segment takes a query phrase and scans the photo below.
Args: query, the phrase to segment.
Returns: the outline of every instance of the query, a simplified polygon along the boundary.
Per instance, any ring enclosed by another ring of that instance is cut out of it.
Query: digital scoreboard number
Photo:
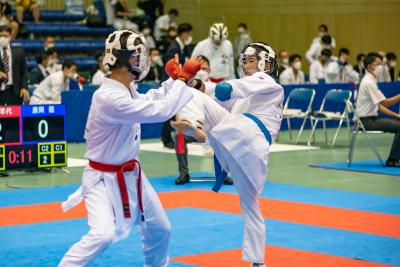
[[[0,170],[42,168],[63,167],[67,165],[66,119],[66,110],[65,105],[33,105],[29,106],[4,106],[0,107]]]

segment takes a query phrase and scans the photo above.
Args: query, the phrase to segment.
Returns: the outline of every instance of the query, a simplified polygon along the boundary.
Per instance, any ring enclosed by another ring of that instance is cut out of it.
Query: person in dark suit
[[[28,73],[26,64],[25,53],[20,47],[13,47],[10,45],[11,33],[11,28],[3,24],[0,28],[0,57],[1,55],[0,64],[0,105],[21,105],[24,99],[28,103],[30,97],[27,87]]]
[[[357,64],[352,68],[358,73],[359,73],[360,78],[360,82],[361,80],[365,74],[366,70],[364,64],[365,54],[363,53],[359,53],[356,58],[357,62]]]
[[[29,75],[29,84],[34,85],[38,84],[46,78],[49,74],[48,70],[46,69],[48,65],[48,53],[46,52],[41,52],[36,58],[37,64],[31,71]]]
[[[189,54],[189,46],[192,41],[193,27],[188,23],[183,23],[178,25],[178,36],[170,44],[168,48],[166,53],[164,54],[163,61],[166,62],[177,54],[179,55],[179,63],[183,65],[186,59],[190,58],[191,54]],[[164,146],[168,148],[174,149],[175,145],[171,135],[171,132],[175,130],[170,126],[170,121],[175,119],[174,117],[164,123],[162,128],[161,137]],[[168,75],[163,71],[162,81],[168,80]]]

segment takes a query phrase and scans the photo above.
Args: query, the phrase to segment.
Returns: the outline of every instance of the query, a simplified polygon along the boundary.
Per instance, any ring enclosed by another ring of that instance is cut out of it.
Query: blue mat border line
[[[313,168],[326,169],[343,171],[352,172],[364,173],[373,174],[378,174],[390,176],[399,177],[400,175],[388,173],[378,172],[371,171],[365,170],[347,169],[344,168],[334,167],[323,165],[324,164],[335,164],[333,163],[324,163],[320,164],[309,164],[308,166]],[[342,163],[344,162],[339,162]]]

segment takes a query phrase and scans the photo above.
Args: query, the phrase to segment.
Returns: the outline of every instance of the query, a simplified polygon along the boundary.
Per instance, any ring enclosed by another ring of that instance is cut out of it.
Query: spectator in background
[[[74,61],[70,60],[65,60],[62,66],[62,70],[54,73],[49,76],[42,81],[34,91],[29,104],[33,105],[36,104],[61,104],[61,92],[69,90],[70,79],[74,79],[76,77],[77,65]]]
[[[248,31],[247,26],[245,23],[239,23],[237,27],[237,35],[234,42],[234,56],[235,62],[237,62],[239,58],[240,54],[245,46],[252,42],[252,39]]]
[[[282,85],[289,84],[304,84],[305,82],[304,74],[301,70],[302,65],[301,62],[302,57],[298,54],[294,54],[289,57],[289,61],[290,67],[283,71],[279,78],[279,80]]]
[[[48,57],[49,53],[47,52],[42,52],[37,56],[36,57],[37,65],[32,69],[29,75],[29,84],[33,85],[37,85],[38,84],[46,78],[49,74],[48,70],[46,69],[48,65]]]
[[[143,26],[142,33],[145,39],[145,45],[148,50],[155,48],[156,48],[155,40],[154,39],[151,33],[151,29],[150,25],[146,24]]]
[[[163,73],[163,62],[158,49],[157,48],[153,48],[151,49],[150,50],[149,55],[151,59],[151,64],[149,72],[145,78],[144,77],[144,81],[154,81],[159,82],[161,81],[161,77]]]
[[[100,52],[96,54],[97,64],[97,68],[93,75],[92,76],[91,84],[96,85],[101,85],[102,82],[104,78],[108,73],[103,63],[104,55],[103,51]]]
[[[151,26],[153,26],[156,19],[157,15],[163,15],[164,11],[164,0],[138,0],[138,7],[142,9],[145,13],[150,18]]]
[[[33,20],[35,23],[39,23],[40,17],[40,10],[36,0],[16,0],[16,15],[18,23],[21,24],[23,23],[24,14],[26,10],[28,10],[32,13]]]
[[[309,79],[310,83],[316,84],[317,83],[324,83],[325,81],[325,70],[327,66],[329,63],[331,56],[331,50],[327,49],[323,49],[320,54],[319,59],[315,61],[310,65],[309,74]]]
[[[6,2],[8,1],[6,0],[0,0],[0,25],[8,25],[12,30],[11,35],[11,39],[13,39],[17,38],[18,33],[19,29],[19,24],[13,19],[12,12],[12,8],[10,4]]]
[[[395,69],[397,58],[396,54],[392,52],[388,52],[386,56],[387,59],[387,63],[388,71],[390,75],[390,79],[392,82],[395,81]]]
[[[356,59],[358,64],[354,65],[354,70],[359,74],[360,80],[361,80],[365,73],[365,69],[364,64],[365,54],[363,53],[361,53],[357,55]]]
[[[117,30],[121,30],[125,29],[134,31],[138,31],[139,28],[137,24],[131,21],[135,14],[131,11],[130,10],[125,0],[118,0],[114,5],[114,10],[115,18],[113,23],[113,27]]]
[[[318,43],[320,42],[322,37],[326,35],[330,35],[328,30],[328,26],[324,24],[320,24],[318,28],[318,36],[314,38],[313,39],[311,45],[311,46],[316,43]],[[331,36],[331,46],[332,50],[336,47],[336,43],[335,39]]]
[[[326,83],[359,83],[359,75],[353,68],[349,63],[350,53],[349,49],[345,48],[340,48],[338,56],[338,60],[330,62],[326,70],[326,75],[325,79]]]
[[[316,60],[318,59],[320,54],[323,49],[328,49],[333,50],[332,47],[331,42],[332,44],[332,39],[330,35],[326,35],[322,36],[319,42],[313,43],[309,49],[306,53],[305,56],[310,65],[311,64]]]
[[[215,82],[226,80],[235,79],[234,67],[233,52],[233,48],[232,44],[228,39],[228,30],[226,26],[222,23],[214,23],[210,28],[209,37],[199,42],[194,49],[191,57],[195,58],[201,55],[207,57],[210,61],[210,66],[211,70],[210,77],[210,81]]]
[[[391,80],[388,66],[387,65],[387,60],[386,53],[383,51],[377,51],[378,57],[380,57],[382,61],[383,69],[379,74],[377,78],[378,80],[378,82],[390,82]]]
[[[0,50],[1,54],[0,67],[0,105],[22,105],[23,100],[28,101],[30,97],[29,94],[27,80],[28,82],[28,74],[24,50],[19,47],[14,47],[10,45],[11,35],[11,28],[6,25],[2,25],[0,28]]]
[[[47,50],[51,49],[55,47],[55,41],[54,37],[50,36],[47,36],[44,40],[44,51],[49,51]]]
[[[367,55],[364,61],[364,65],[367,71],[360,84],[357,100],[356,107],[357,114],[367,130],[376,131],[383,131],[395,134],[390,153],[385,166],[392,167],[400,167],[400,114],[397,113],[390,110],[389,107],[394,105],[400,102],[400,94],[387,99],[379,89],[377,82],[377,77],[383,69],[382,60],[372,53]],[[378,118],[378,113],[382,113],[393,118]]]
[[[280,76],[283,71],[290,67],[289,62],[289,54],[287,50],[281,50],[278,54],[279,65],[278,72],[278,77]]]
[[[47,50],[48,54],[48,64],[47,69],[50,74],[52,74],[62,69],[62,65],[60,64],[60,60],[58,56],[58,53],[55,48],[50,48]]]
[[[174,28],[177,29],[177,25],[175,21],[179,14],[177,9],[170,9],[168,13],[160,16],[156,19],[154,29],[154,35],[156,42],[157,42],[161,43],[166,36],[170,28]]]

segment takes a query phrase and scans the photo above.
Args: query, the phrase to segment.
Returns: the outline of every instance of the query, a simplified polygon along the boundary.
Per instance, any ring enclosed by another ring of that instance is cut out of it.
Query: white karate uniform
[[[232,43],[228,40],[224,40],[219,46],[215,45],[211,39],[207,37],[207,39],[201,41],[197,44],[192,53],[191,57],[195,58],[202,55],[208,58],[210,62],[210,66],[211,72],[209,77],[214,78],[222,78],[225,80],[235,79],[234,69],[233,48]]]
[[[295,75],[292,67],[289,67],[283,71],[279,77],[279,82],[286,85],[289,84],[304,84],[305,82],[304,73],[300,70],[298,70],[297,76]]]
[[[206,120],[205,128],[208,135],[209,141],[214,150],[216,156],[221,164],[223,170],[231,173],[234,184],[240,196],[240,203],[244,221],[243,256],[243,260],[258,263],[264,263],[265,241],[265,228],[264,219],[261,213],[258,200],[259,195],[263,188],[268,172],[267,165],[270,145],[258,125],[253,121],[241,114],[246,113],[253,114],[263,123],[270,133],[273,141],[277,135],[281,125],[284,94],[282,86],[278,84],[268,75],[262,72],[258,72],[249,77],[227,81],[232,85],[233,89],[231,96],[230,104],[229,111],[222,107],[214,100],[205,98],[205,104],[204,108]]]
[[[41,104],[61,104],[61,92],[69,90],[69,79],[64,79],[63,71],[59,71],[50,75],[43,80],[37,87],[33,92],[33,94],[30,100],[30,105]]]
[[[327,66],[325,71],[326,75],[325,76],[325,82],[328,83],[354,83],[359,81],[359,75],[353,68],[350,64],[348,64],[344,66],[340,66],[337,61],[331,61]]]
[[[156,41],[162,41],[162,38],[167,35],[167,32],[164,32],[160,30],[162,29],[167,30],[171,28],[173,28],[177,29],[177,25],[176,22],[171,20],[168,14],[165,14],[158,17],[155,22],[154,31],[154,36]]]
[[[327,65],[328,64],[322,65],[321,62],[319,60],[315,60],[310,66],[309,73],[309,77],[310,83],[316,84],[319,83],[319,80],[324,80],[325,78],[325,69]]]
[[[321,40],[321,36],[316,36],[318,37],[313,38],[311,45],[313,45],[315,43],[319,43]],[[336,47],[336,43],[335,38],[334,39],[331,35],[331,45],[334,49]]]
[[[183,81],[168,79],[158,90],[151,90],[145,94],[138,94],[132,82],[129,90],[121,83],[113,79],[105,78],[100,88],[94,93],[85,132],[87,147],[86,157],[94,161],[107,164],[119,165],[133,159],[138,160],[140,141],[140,123],[162,122],[170,118],[192,98],[192,94]],[[138,172],[138,168],[131,172],[124,173],[129,197],[129,207],[133,218],[124,218],[118,183],[114,172],[101,172],[88,166],[84,169],[81,187],[63,203],[63,209],[67,210],[78,204],[81,200],[85,199],[88,216],[89,232],[70,248],[58,266],[87,266],[110,244],[118,241],[127,237],[133,225],[139,223],[140,211],[138,204],[136,183]],[[170,233],[170,224],[155,192],[142,171],[142,194],[145,222],[139,225],[139,229],[143,237],[143,251],[145,259],[145,265],[154,267],[167,266],[168,260],[168,248]]]

